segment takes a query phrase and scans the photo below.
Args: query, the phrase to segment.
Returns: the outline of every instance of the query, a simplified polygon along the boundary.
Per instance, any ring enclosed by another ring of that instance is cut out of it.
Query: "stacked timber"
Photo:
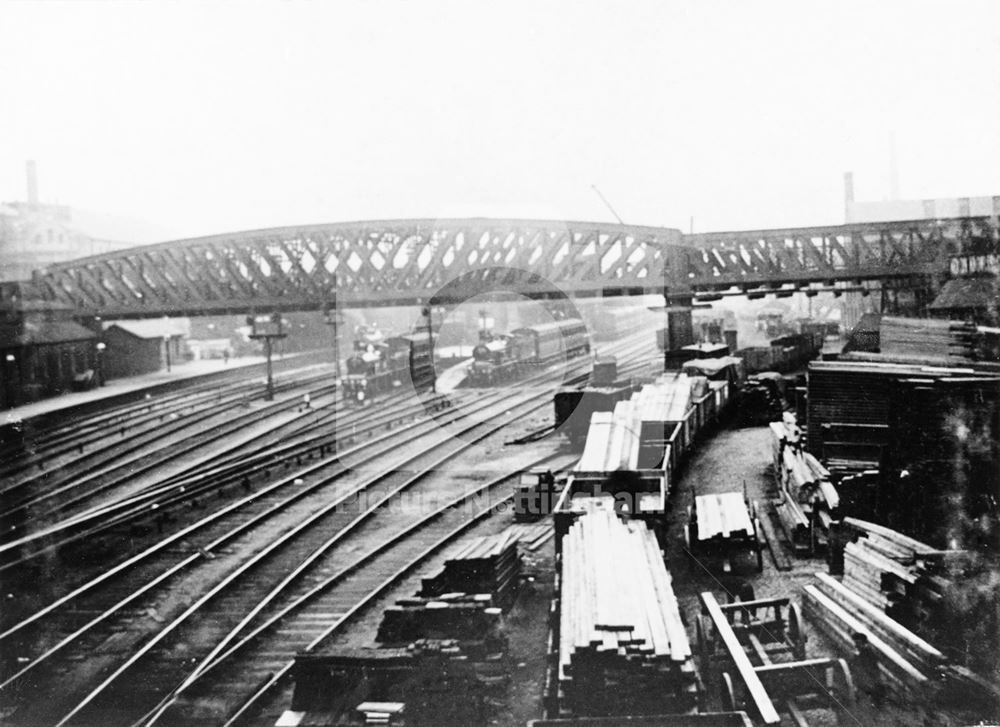
[[[597,716],[683,712],[695,705],[698,687],[689,644],[668,573],[653,533],[642,522],[623,522],[610,512],[594,512],[580,517],[570,528],[563,541],[558,628],[560,712],[577,716]]]
[[[355,711],[362,720],[364,725],[393,727],[395,725],[401,725],[405,723],[404,716],[405,704],[400,702],[369,702],[362,703],[356,707]]]
[[[633,470],[637,469],[640,443],[636,422],[634,401],[626,400],[617,403],[613,412],[595,412],[592,416],[591,423],[583,453],[576,467],[576,471],[591,472],[612,472],[620,469]]]
[[[507,607],[516,597],[519,574],[518,539],[516,533],[508,530],[500,534],[475,538],[445,562],[441,570],[430,577],[423,578],[420,596],[433,598],[452,593],[488,595],[492,605]]]
[[[667,374],[657,378],[655,385],[665,389],[666,406],[664,420],[669,421],[680,421],[684,419],[694,400],[704,396],[707,391],[707,381],[704,377],[681,374],[675,376]]]
[[[863,634],[878,656],[878,666],[887,685],[898,693],[928,696],[927,691],[937,684],[939,672],[944,666],[945,659],[942,653],[895,621],[852,590],[824,574],[818,574],[819,584],[804,586],[803,608],[806,614],[828,637],[846,651],[852,651],[855,635]]]
[[[922,379],[936,387],[954,382],[988,378],[987,374],[964,369],[935,368],[925,365],[842,360],[815,362],[809,364],[807,404],[807,428],[808,450],[821,458],[829,468],[842,467],[858,470],[876,467],[881,463],[883,449],[889,444],[891,415],[894,410],[891,394],[895,383],[905,379]]]
[[[810,547],[815,538],[825,538],[830,523],[836,516],[841,503],[837,489],[830,480],[830,472],[811,454],[804,450],[804,440],[795,413],[785,412],[781,421],[770,423],[774,476],[782,498],[775,508],[783,528],[793,544],[809,541]]]
[[[982,709],[995,713],[1000,707],[1000,690],[997,686],[995,647],[998,641],[993,615],[997,609],[998,592],[983,593],[984,602],[975,610],[954,609],[948,598],[968,605],[968,594],[974,590],[957,579],[928,575],[927,570],[941,571],[940,555],[923,544],[874,525],[869,537],[872,547],[858,556],[865,568],[854,567],[841,583],[827,574],[817,574],[818,583],[805,587],[804,607],[807,614],[833,640],[846,650],[853,650],[854,634],[864,634],[878,656],[879,668],[886,683],[896,691],[924,698],[935,697],[969,708]],[[923,599],[924,618],[933,611],[932,620],[904,620],[915,615],[904,610],[900,618],[896,602],[886,596],[896,596],[900,591],[887,592],[885,587],[905,584],[903,603],[911,607]],[[977,639],[994,658],[974,659]],[[944,563],[952,566],[965,558],[955,552],[944,554]],[[984,630],[980,624],[993,622],[993,630]],[[882,589],[873,583],[877,574]],[[934,580],[936,590],[926,588]]]
[[[958,366],[965,365],[975,360],[975,349],[977,330],[974,324],[945,320],[907,318],[882,316],[880,328],[880,353],[930,365]]]
[[[421,579],[422,589],[416,596],[397,600],[393,606],[385,609],[376,639],[382,643],[407,643],[424,639],[437,640],[458,639],[464,642],[494,642],[499,639],[499,629],[503,609],[508,608],[516,597],[520,571],[520,559],[518,555],[518,534],[508,530],[500,534],[475,538],[449,559],[437,573]]]
[[[695,496],[695,511],[698,541],[716,539],[728,539],[736,537],[753,537],[755,531],[747,505],[742,493],[738,492],[721,493]]]
[[[694,377],[681,374],[660,376],[655,382],[644,386],[627,400],[619,401],[611,412],[593,412],[583,453],[575,469],[579,472],[613,472],[617,470],[632,471],[656,467],[662,463],[667,439],[674,428],[674,423],[685,419],[695,396],[707,390],[707,380],[702,377]]]
[[[873,519],[939,547],[954,547],[951,542],[981,542],[991,550],[1000,549],[1000,535],[995,527],[982,527],[980,518],[995,521],[1000,513],[996,495],[1000,490],[1000,376],[949,376],[900,378],[890,390],[889,443],[881,466],[885,475],[879,498],[880,507]]]
[[[952,565],[965,559],[964,551],[942,551],[883,526],[853,518],[845,518],[842,526],[858,536],[854,542],[847,543],[844,548],[844,584],[874,605],[884,610],[897,620],[918,632],[923,632],[927,623],[943,620],[947,616],[942,607],[945,593],[951,586],[948,578],[944,576]]]
[[[1000,690],[993,686],[1000,664],[995,647],[1000,640],[1000,585],[995,577],[995,568],[982,558],[969,551],[941,551],[883,526],[846,517],[842,525],[847,539],[856,538],[843,549],[843,586],[907,630],[941,649],[949,658],[945,688],[962,695],[961,699],[984,699],[1000,705]],[[991,676],[979,677],[976,672]]]
[[[489,594],[456,594],[445,594],[437,599],[413,597],[398,600],[393,606],[385,609],[375,640],[383,644],[409,644],[426,641],[492,642],[499,639],[502,610],[493,606]]]
[[[854,470],[839,468],[830,468],[830,475],[831,482],[837,493],[842,514],[853,513],[866,515],[875,512],[880,494],[881,474],[879,469],[868,469]]]
[[[547,519],[539,522],[527,523],[516,523],[508,527],[507,531],[517,540],[519,550],[537,551],[554,536],[555,532],[552,521]],[[525,565],[522,561],[520,568],[520,575],[523,580],[525,574]]]

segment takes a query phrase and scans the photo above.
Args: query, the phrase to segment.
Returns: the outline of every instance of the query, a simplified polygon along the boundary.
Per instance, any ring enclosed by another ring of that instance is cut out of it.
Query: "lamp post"
[[[331,326],[333,335],[334,379],[335,392],[331,406],[333,413],[333,423],[332,430],[334,434],[333,452],[337,454],[339,441],[336,435],[338,424],[337,398],[340,376],[339,343],[339,330],[344,321],[336,302],[336,295],[334,292],[333,301],[324,308],[324,319],[326,324]]]
[[[4,388],[3,397],[5,406],[13,406],[17,403],[16,399],[18,390],[18,387],[14,385],[14,379],[16,372],[16,360],[15,355],[8,352],[5,356],[5,369],[3,378]]]
[[[267,319],[259,320],[254,316],[248,316],[246,320],[251,329],[250,340],[264,340],[266,356],[266,367],[267,375],[265,400],[272,401],[274,397],[274,392],[272,368],[272,341],[283,339],[287,336],[283,330],[283,322],[280,313],[274,313]]]
[[[96,373],[98,386],[105,386],[103,367],[103,354],[106,349],[106,345],[103,341],[96,344],[96,357],[95,361],[96,369]]]
[[[436,395],[436,369],[434,363],[434,345],[433,336],[432,313],[432,308],[428,305],[423,308],[423,315],[425,315],[427,320],[427,329],[429,340],[429,358],[431,373],[431,385],[432,393]]]
[[[333,352],[335,371],[334,375],[335,381],[339,380],[340,374],[339,343],[339,329],[344,323],[344,319],[337,306],[335,295],[333,301],[324,308],[324,322],[332,328],[333,336]]]

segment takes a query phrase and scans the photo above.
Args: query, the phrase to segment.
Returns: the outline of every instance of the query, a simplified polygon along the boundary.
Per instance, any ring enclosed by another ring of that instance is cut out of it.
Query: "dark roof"
[[[949,280],[943,287],[929,308],[938,310],[969,309],[985,309],[1000,306],[1000,288],[997,283],[997,278],[992,276],[978,276]]]
[[[78,323],[70,321],[26,321],[19,331],[12,328],[0,329],[0,346],[8,348],[30,345],[41,345],[90,340],[97,339],[96,334]]]
[[[33,300],[10,300],[0,302],[0,310],[20,312],[53,311],[75,311],[74,307],[70,305],[53,301]]]

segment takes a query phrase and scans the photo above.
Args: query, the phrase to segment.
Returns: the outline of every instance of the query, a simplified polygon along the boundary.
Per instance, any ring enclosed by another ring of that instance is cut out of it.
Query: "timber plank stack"
[[[484,642],[488,646],[499,639],[499,629],[503,610],[509,607],[516,597],[520,574],[517,533],[508,529],[500,534],[475,538],[445,562],[440,571],[422,579],[422,589],[415,597],[400,599],[392,606],[384,610],[376,640],[382,643],[408,643],[423,639],[440,640],[457,639],[463,642]]]
[[[906,644],[909,640],[893,631],[877,614],[890,621],[884,614],[848,589],[838,583],[839,589],[830,585],[836,581],[822,583],[822,588],[815,585],[804,586],[803,610],[805,614],[833,641],[849,654],[853,649],[854,634],[865,634],[878,656],[879,668],[887,685],[898,693],[918,695],[933,687],[937,681],[935,672],[922,662],[914,663],[910,654],[900,650],[900,643]],[[867,604],[872,611],[864,611],[859,604]]]
[[[963,614],[952,628],[940,632],[923,634],[901,622],[883,609],[879,598],[873,596],[871,589],[859,591],[857,582],[839,581],[824,573],[816,573],[817,583],[804,587],[803,610],[823,632],[848,653],[854,650],[854,635],[861,632],[878,655],[879,669],[886,684],[896,692],[918,698],[948,701],[963,708],[993,711],[1000,709],[1000,688],[992,678],[981,676],[958,661],[954,648],[946,652],[932,645],[932,641],[954,647],[964,626],[978,615]],[[996,633],[987,638],[989,648],[996,648]]]
[[[623,522],[611,512],[599,511],[583,515],[571,526],[563,541],[558,628],[560,713],[564,716],[599,716],[683,712],[694,707],[699,689],[689,643],[669,577],[654,535],[642,522]]]
[[[809,364],[807,404],[807,449],[818,457],[830,468],[869,469],[879,466],[884,448],[889,444],[891,414],[894,410],[891,393],[894,383],[904,379],[924,379],[929,385],[937,387],[952,381],[972,381],[989,377],[986,373],[959,369],[936,368],[920,364],[903,364],[868,361],[843,360],[815,362]]]
[[[579,472],[613,472],[620,469],[631,471],[656,467],[662,463],[667,439],[677,423],[683,421],[695,397],[707,392],[707,380],[703,377],[679,374],[660,376],[654,383],[645,385],[628,399],[617,402],[613,411],[593,412],[583,453],[575,469]]]
[[[385,609],[375,640],[383,644],[405,644],[416,643],[426,640],[436,641],[485,642],[498,638],[502,609],[493,606],[488,594],[471,595],[457,593],[445,595],[438,599],[416,598],[399,599],[393,606]]]
[[[901,691],[943,690],[956,701],[985,703],[1000,709],[1000,690],[995,686],[996,646],[1000,641],[994,617],[1000,595],[992,569],[983,570],[983,560],[966,551],[942,551],[886,527],[847,517],[840,526],[846,538],[857,538],[844,547],[844,578],[840,584],[827,576],[818,576],[821,584],[806,588],[805,608],[834,640],[846,645],[855,630],[866,634],[880,655],[889,683]]]
[[[879,525],[852,518],[845,518],[841,526],[858,535],[856,541],[847,543],[844,549],[844,581],[839,582],[825,574],[817,574],[818,584],[805,586],[804,610],[825,633],[847,651],[853,650],[853,634],[864,634],[879,657],[879,667],[888,686],[898,693],[928,696],[937,688],[947,663],[946,655],[926,641],[899,616],[910,610],[923,607],[933,595],[926,587],[923,575],[924,563],[939,559],[943,554],[923,543]]]
[[[908,593],[912,593],[919,577],[917,561],[919,557],[935,555],[937,551],[917,541],[878,525],[853,518],[845,518],[844,526],[862,534],[855,542],[847,543],[844,552],[844,584],[867,599],[871,603],[884,610],[893,603],[906,598]]]
[[[973,526],[955,527],[954,519],[971,523],[982,517],[993,520],[999,514],[996,493],[1000,491],[1000,378],[985,376],[955,376],[945,378],[933,377],[900,378],[890,389],[889,443],[882,465],[886,477],[880,492],[878,516],[872,518],[940,547],[946,547],[950,541],[971,542],[983,537],[991,549],[1000,548],[1000,534],[983,532]],[[954,496],[960,491],[963,505],[956,505]]]
[[[451,593],[476,594],[488,594],[491,598],[491,605],[506,608],[516,597],[520,566],[517,535],[509,530],[499,534],[475,538],[447,561],[438,573],[422,579],[422,589],[419,596],[432,598]]]
[[[974,324],[947,320],[907,318],[883,316],[880,325],[880,353],[892,356],[903,357],[931,365],[963,365],[974,361],[977,330]]]
[[[802,432],[798,425],[795,413],[785,412],[781,421],[770,423],[772,445],[773,465],[776,483],[782,495],[781,502],[776,504],[776,510],[783,528],[794,545],[806,540],[811,546],[814,538],[824,538],[830,523],[837,515],[841,503],[837,489],[830,480],[830,472],[811,454],[804,450]]]
[[[961,560],[964,555],[961,551],[941,551],[883,526],[852,518],[844,518],[844,526],[862,535],[855,542],[847,543],[844,549],[844,585],[904,625],[922,634],[930,623],[943,621],[946,617],[943,606],[945,592],[949,587],[949,579],[942,577],[951,562]]]
[[[853,463],[869,468],[878,465],[887,437],[888,401],[888,381],[902,373],[912,373],[912,367],[905,367],[856,362],[814,362],[810,363],[808,371],[807,416],[807,449],[825,461],[831,467],[842,462]]]

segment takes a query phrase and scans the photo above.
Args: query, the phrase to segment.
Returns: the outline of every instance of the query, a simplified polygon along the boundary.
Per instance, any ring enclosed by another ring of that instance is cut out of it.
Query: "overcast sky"
[[[843,222],[843,171],[854,170],[859,201],[888,198],[890,134],[895,136],[902,198],[1000,195],[1000,2],[678,2],[349,2],[154,2],[0,2],[0,200],[24,199],[24,159],[38,160],[42,199],[145,220],[169,237],[301,223],[412,217],[514,216],[588,220],[614,219],[591,187],[596,183],[627,223],[688,227],[691,216],[697,231]]]

